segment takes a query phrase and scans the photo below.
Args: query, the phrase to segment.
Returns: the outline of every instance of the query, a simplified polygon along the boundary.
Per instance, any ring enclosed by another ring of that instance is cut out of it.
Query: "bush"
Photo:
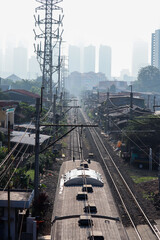
[[[49,203],[48,196],[45,192],[43,192],[39,194],[38,199],[37,199],[33,201],[33,210],[32,215],[35,216],[43,217],[44,216]]]

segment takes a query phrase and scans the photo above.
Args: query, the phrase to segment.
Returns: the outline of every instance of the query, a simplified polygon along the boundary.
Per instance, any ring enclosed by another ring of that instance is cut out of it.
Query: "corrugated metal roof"
[[[13,137],[11,138],[11,142],[17,143],[20,142],[20,143],[30,145],[35,146],[35,134],[33,134],[26,132],[24,136],[24,132],[17,131],[13,131],[12,134]],[[50,137],[51,136],[47,135],[40,134],[40,145],[46,140],[50,138]],[[23,139],[22,137],[23,135]]]

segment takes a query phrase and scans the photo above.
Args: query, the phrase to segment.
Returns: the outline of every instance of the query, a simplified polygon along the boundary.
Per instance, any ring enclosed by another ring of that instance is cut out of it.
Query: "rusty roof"
[[[33,93],[23,89],[11,89],[5,92],[9,93],[12,92],[17,93],[28,96],[34,98],[40,98],[40,95]]]

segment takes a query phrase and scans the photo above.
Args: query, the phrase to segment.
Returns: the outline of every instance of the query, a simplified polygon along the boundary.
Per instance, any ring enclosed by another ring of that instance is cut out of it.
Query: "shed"
[[[32,202],[34,195],[34,191],[30,190],[31,191],[19,190],[14,190],[10,191],[10,228],[12,239],[13,240],[19,239],[18,238],[18,230],[20,227],[19,223],[21,218],[19,211],[21,210],[25,213],[26,211],[30,206]],[[2,240],[8,239],[8,191],[0,191],[0,235]]]

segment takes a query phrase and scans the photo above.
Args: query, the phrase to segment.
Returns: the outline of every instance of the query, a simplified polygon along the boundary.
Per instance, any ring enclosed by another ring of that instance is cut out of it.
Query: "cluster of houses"
[[[19,238],[21,233],[21,237],[20,239],[24,240],[25,239],[32,240],[36,239],[37,225],[35,218],[30,217],[28,209],[29,209],[31,205],[34,198],[34,190],[18,190],[10,189],[8,197],[8,190],[1,189],[0,192],[0,239],[4,240],[9,239],[15,240]],[[6,136],[5,141],[0,143],[0,146],[7,145],[8,136],[8,123],[10,123],[10,143],[12,147],[18,143],[21,145],[28,145],[28,152],[34,152],[35,142],[35,127],[33,124],[28,127],[28,123],[19,125],[15,121],[15,116],[16,110],[20,102],[24,102],[34,106],[36,102],[36,98],[40,98],[40,96],[25,90],[19,89],[5,89],[2,94],[7,94],[10,100],[0,100],[0,132]],[[40,143],[41,147],[49,140],[50,136],[44,134],[40,134]],[[27,132],[23,138],[22,136],[26,130],[27,128],[29,132]],[[21,225],[23,221],[23,226]]]

